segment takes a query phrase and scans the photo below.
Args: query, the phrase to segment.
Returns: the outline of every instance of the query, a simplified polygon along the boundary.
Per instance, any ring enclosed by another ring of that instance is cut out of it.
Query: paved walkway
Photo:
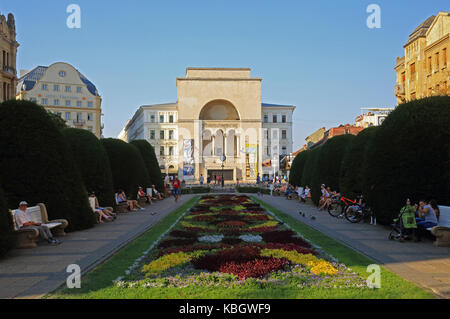
[[[183,195],[177,203],[171,198],[156,202],[152,205],[146,205],[145,210],[119,215],[116,221],[97,225],[91,229],[70,233],[61,239],[63,244],[56,246],[51,246],[43,242],[36,249],[16,249],[6,258],[0,260],[0,298],[39,298],[64,284],[68,275],[65,268],[70,264],[77,264],[81,267],[82,273],[88,271],[112,255],[118,250],[149,229],[157,222],[190,199],[194,195]],[[158,212],[152,216],[151,212]]]
[[[333,218],[327,212],[321,211],[311,205],[301,204],[293,200],[287,200],[283,197],[265,195],[258,198],[281,210],[304,223],[370,257],[390,270],[421,287],[431,290],[437,296],[443,298],[450,298],[450,247],[434,247],[429,239],[419,243],[409,242],[403,243],[387,240],[390,229],[380,225],[374,226],[366,223],[352,224],[344,219]],[[305,213],[306,217],[300,216],[299,211]],[[315,220],[310,218],[315,215]]]

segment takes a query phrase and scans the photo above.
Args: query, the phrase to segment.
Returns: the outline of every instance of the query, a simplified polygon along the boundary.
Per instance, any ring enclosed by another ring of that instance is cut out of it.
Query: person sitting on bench
[[[424,232],[427,228],[431,228],[437,226],[438,223],[435,211],[432,207],[428,202],[427,200],[421,200],[419,204],[419,218],[416,219],[416,223],[418,228],[417,231],[417,238],[420,242],[422,236]]]
[[[145,209],[141,207],[136,200],[128,200],[124,190],[119,190],[118,194],[117,195],[117,203],[119,204],[123,203],[127,203],[130,210],[136,210],[138,209],[134,207],[136,207],[141,208],[139,209],[143,210]]]
[[[58,240],[54,238],[50,230],[47,226],[37,222],[33,222],[31,214],[27,211],[28,203],[25,201],[21,201],[19,204],[19,208],[14,211],[14,218],[18,228],[20,229],[29,228],[33,228],[38,230],[40,237],[49,243],[53,245],[61,244]]]
[[[116,219],[116,215],[112,210],[100,206],[97,198],[95,194],[95,192],[91,192],[89,196],[93,199],[92,208],[98,215],[98,223],[103,223],[102,218],[109,221],[112,221]]]
[[[152,198],[151,194],[146,194],[146,193],[141,186],[140,188],[139,186],[138,193],[138,197],[141,198],[145,198],[148,203],[151,204],[152,204]]]
[[[155,186],[156,185],[152,185],[152,192],[156,198],[159,198],[157,199],[162,200],[162,196],[160,192],[158,192],[158,191]]]

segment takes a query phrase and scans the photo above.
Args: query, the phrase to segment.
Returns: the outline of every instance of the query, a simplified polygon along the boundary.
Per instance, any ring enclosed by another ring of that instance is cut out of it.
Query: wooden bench
[[[118,194],[116,193],[115,195],[116,209],[118,213],[129,213],[128,202],[124,202],[120,203],[117,201],[117,198]]]
[[[29,207],[28,206],[27,210],[31,215],[32,221],[47,225],[51,231],[54,236],[65,236],[65,229],[68,225],[68,221],[65,219],[58,219],[49,221],[47,212],[45,204],[40,203],[35,206]],[[13,221],[13,225],[18,237],[17,248],[32,248],[36,247],[39,240],[39,230],[31,228],[19,229],[17,226],[14,216],[14,210],[9,210]]]
[[[435,240],[434,245],[439,246],[450,246],[450,207],[448,206],[439,206],[440,215],[439,218],[438,226],[432,227],[434,228],[429,229],[434,236],[436,237],[436,242]]]
[[[299,200],[299,197],[297,192],[295,192],[288,195],[288,200]]]

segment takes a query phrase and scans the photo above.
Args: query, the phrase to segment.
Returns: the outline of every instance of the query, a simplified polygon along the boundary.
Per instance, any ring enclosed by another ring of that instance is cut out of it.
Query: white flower
[[[240,239],[246,242],[260,242],[262,241],[262,237],[258,235],[243,235],[239,236]]]
[[[222,240],[224,236],[222,235],[206,235],[204,236],[200,237],[199,236],[198,241],[203,242],[216,243],[222,241]]]

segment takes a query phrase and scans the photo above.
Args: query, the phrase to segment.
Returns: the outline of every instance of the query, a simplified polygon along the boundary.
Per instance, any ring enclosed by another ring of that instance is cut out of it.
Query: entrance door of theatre
[[[225,181],[233,180],[233,170],[225,169],[223,171],[223,177]],[[218,176],[222,177],[222,170],[208,170],[208,176],[211,176],[211,180],[212,178],[213,180],[214,176]]]

